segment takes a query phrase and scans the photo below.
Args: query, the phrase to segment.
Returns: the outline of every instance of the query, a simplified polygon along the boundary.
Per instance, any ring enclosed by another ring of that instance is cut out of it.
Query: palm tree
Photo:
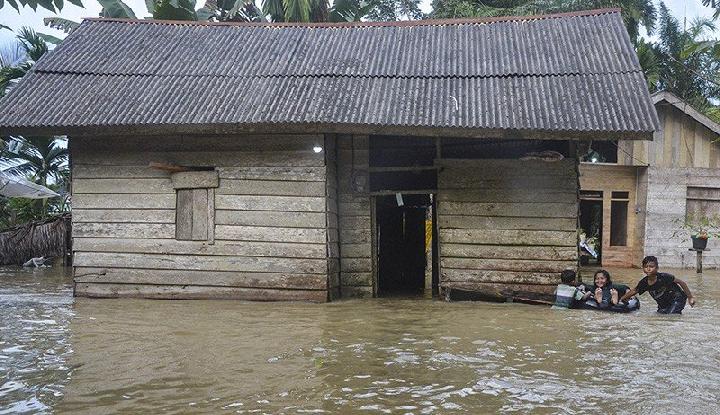
[[[683,28],[676,18],[672,16],[664,4],[660,3],[659,9],[658,34],[659,40],[653,49],[657,58],[659,73],[656,89],[670,91],[692,105],[697,109],[711,116],[716,116],[718,111],[713,102],[720,100],[720,58],[713,52],[712,48],[701,47],[708,42],[704,37],[715,30],[715,25],[711,19],[698,18],[691,23],[689,27]]]
[[[65,139],[60,137],[36,136],[25,137],[15,136],[8,140],[7,147],[2,153],[3,159],[0,163],[0,168],[6,173],[22,177],[28,177],[37,183],[44,186],[48,186],[48,179],[52,179],[56,183],[62,182],[66,176],[68,157],[68,151]]]
[[[656,17],[656,10],[652,0],[433,0],[432,4],[433,8],[432,17],[441,18],[472,17],[487,17],[517,15],[530,15],[556,13],[612,7],[618,7],[622,9],[622,15],[631,38],[634,42],[638,39],[640,26],[644,27],[648,33],[652,33]]]
[[[47,38],[28,27],[22,27],[17,36],[17,41],[13,44],[7,46],[0,54],[0,97],[4,96],[16,81],[23,77],[30,69],[34,63],[42,57],[49,50]]]
[[[40,136],[22,137],[17,136],[9,138],[6,149],[1,152],[0,170],[11,175],[28,178],[38,184],[51,188],[62,195],[58,198],[37,200],[37,199],[20,200],[12,199],[8,202],[6,208],[11,210],[16,221],[25,222],[44,218],[50,213],[67,211],[69,207],[67,203],[67,186],[69,182],[68,151],[65,138]]]

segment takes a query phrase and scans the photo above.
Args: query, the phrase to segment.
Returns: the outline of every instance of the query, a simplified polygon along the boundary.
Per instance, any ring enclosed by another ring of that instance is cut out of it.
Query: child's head
[[[607,287],[612,285],[610,274],[605,270],[601,270],[596,271],[594,275],[594,286],[601,288]]]
[[[576,273],[575,271],[570,269],[565,269],[567,270],[562,271],[560,275],[561,282],[565,284],[571,284],[575,282],[576,278]]]
[[[646,256],[642,261],[643,272],[644,271],[646,275],[654,275],[657,273],[659,264],[657,258],[654,256]]]

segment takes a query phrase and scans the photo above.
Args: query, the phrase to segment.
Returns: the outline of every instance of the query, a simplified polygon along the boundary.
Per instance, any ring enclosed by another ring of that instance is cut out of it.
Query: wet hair
[[[605,269],[600,269],[593,274],[593,284],[596,285],[595,282],[595,278],[598,274],[602,274],[606,278],[606,282],[605,287],[611,287],[612,285],[611,277],[608,271],[604,270]]]
[[[651,263],[653,263],[657,266],[659,266],[658,259],[654,256],[646,256],[642,261],[642,265],[644,268],[647,264]]]
[[[576,279],[576,273],[575,271],[570,269],[566,269],[561,272],[560,277],[561,282],[567,284],[574,282]]]

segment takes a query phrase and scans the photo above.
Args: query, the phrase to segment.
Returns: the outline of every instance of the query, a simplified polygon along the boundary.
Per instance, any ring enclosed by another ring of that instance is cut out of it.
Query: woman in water
[[[594,276],[594,285],[590,287],[584,298],[588,301],[584,303],[591,308],[608,309],[618,304],[620,296],[617,290],[613,286],[610,275],[606,270],[598,270]]]

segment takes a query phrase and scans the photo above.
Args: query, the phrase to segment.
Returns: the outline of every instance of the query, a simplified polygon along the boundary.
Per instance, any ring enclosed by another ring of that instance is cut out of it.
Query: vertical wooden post
[[[697,252],[696,263],[696,271],[698,274],[702,274],[703,270],[703,250],[699,250],[695,252]]]

